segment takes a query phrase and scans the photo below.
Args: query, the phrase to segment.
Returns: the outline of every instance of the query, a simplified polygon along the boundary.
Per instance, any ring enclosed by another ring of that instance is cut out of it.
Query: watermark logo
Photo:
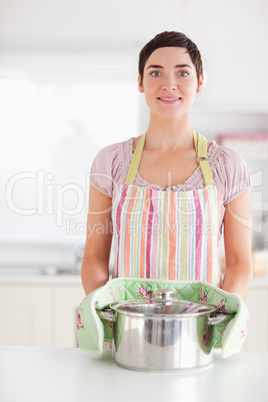
[[[96,181],[101,178],[104,187],[110,187],[117,192],[119,187],[112,188],[112,177],[103,173],[93,175],[88,172],[85,176],[85,184],[82,186],[76,183],[67,183],[63,184],[57,182],[54,173],[39,170],[35,172],[27,171],[19,172],[10,177],[6,185],[5,197],[7,206],[13,213],[21,216],[44,215],[55,217],[55,227],[65,227],[67,235],[75,234],[80,235],[86,234],[91,237],[95,233],[110,233],[117,229],[112,226],[112,221],[98,223],[96,215],[103,214],[112,213],[112,202],[110,208],[106,210],[88,211],[89,193],[89,188],[91,180]],[[238,209],[233,209],[231,202],[226,205],[226,210],[240,223],[244,226],[258,233],[262,232],[263,204],[263,172],[260,170],[251,175],[252,185],[252,197],[253,213],[258,212],[258,219],[254,220],[252,226],[252,220],[250,208],[245,208],[249,212],[248,216]],[[168,209],[164,209],[164,202],[159,200],[158,192],[161,191],[162,195],[167,192],[160,190],[156,190],[145,202],[142,209],[137,209],[137,214],[142,214],[144,210],[148,211],[148,215],[153,214],[165,215],[169,216],[174,213],[174,206],[170,204]],[[187,195],[184,200],[182,191],[179,214],[188,216],[195,213],[194,205],[198,198],[194,193]],[[131,188],[128,188],[121,213],[126,213],[126,218],[130,216],[128,206],[132,203],[138,205],[142,200],[142,196],[140,190],[132,192]],[[87,214],[91,215],[95,215],[96,218],[93,225],[89,226],[86,221]],[[241,188],[245,187],[245,183],[236,183],[231,192],[233,194]],[[22,201],[25,192],[30,192],[26,205]],[[85,222],[80,222],[77,218],[82,212],[85,217]],[[199,232],[196,227],[194,228],[184,228],[183,231]],[[147,230],[146,224],[143,223],[142,232]],[[158,226],[153,228],[156,232],[162,230]],[[169,226],[169,230],[175,230],[173,226],[173,229]],[[203,207],[206,201],[204,198]]]
[[[44,215],[55,215],[55,223],[57,227],[63,227],[63,216],[74,216],[80,213],[85,208],[86,202],[86,197],[84,189],[76,183],[60,184],[52,181],[56,178],[52,172],[46,173],[43,171],[39,171],[35,172],[20,172],[12,176],[6,184],[6,203],[9,209],[14,213],[21,216]],[[15,196],[16,187],[20,186],[29,189],[29,185],[25,186],[29,179],[32,183],[31,187],[33,196],[31,200],[31,205],[27,208],[20,204],[20,198]],[[68,208],[65,204],[67,193],[72,194],[76,200],[75,204],[72,208]]]

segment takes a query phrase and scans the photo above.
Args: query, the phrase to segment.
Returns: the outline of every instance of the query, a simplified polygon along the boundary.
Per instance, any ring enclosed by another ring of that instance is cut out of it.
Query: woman
[[[198,280],[205,281],[244,298],[248,292],[252,278],[251,253],[250,190],[250,178],[248,168],[240,155],[213,142],[208,144],[206,139],[191,128],[190,113],[196,94],[201,91],[204,83],[201,56],[195,44],[183,34],[178,32],[163,32],[148,42],[140,52],[138,85],[139,91],[144,94],[150,113],[149,125],[146,134],[103,148],[92,164],[87,237],[82,265],[82,280],[86,295],[109,280],[109,260],[112,238],[114,234],[115,258],[113,277],[118,276],[184,280]],[[222,284],[219,266],[218,245],[223,225],[226,263],[226,273]]]

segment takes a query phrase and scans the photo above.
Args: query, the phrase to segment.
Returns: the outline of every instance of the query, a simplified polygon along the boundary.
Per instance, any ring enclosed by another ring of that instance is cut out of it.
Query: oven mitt
[[[126,278],[123,277],[109,280],[104,286],[97,289],[84,298],[79,307],[77,319],[77,335],[79,348],[85,351],[95,353],[102,353],[104,342],[112,342],[113,336],[113,323],[101,318],[97,312],[106,308],[112,303],[123,300],[138,299],[155,297],[156,290],[162,288],[174,290],[174,296],[180,300],[195,301],[193,302],[201,301],[214,304],[218,306],[219,310],[232,314],[226,320],[220,324],[215,325],[213,343],[215,349],[221,349],[222,353],[222,357],[226,358],[234,353],[239,352],[245,340],[249,325],[249,314],[246,306],[242,299],[237,295],[226,292],[221,289],[207,283],[200,281],[182,281],[134,278]]]

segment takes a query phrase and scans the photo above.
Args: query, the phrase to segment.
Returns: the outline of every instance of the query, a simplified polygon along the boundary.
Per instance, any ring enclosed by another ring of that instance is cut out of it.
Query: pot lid
[[[200,315],[207,315],[214,312],[218,309],[216,305],[201,302],[197,302],[182,300],[173,297],[173,291],[169,289],[158,289],[156,298],[147,298],[135,300],[126,300],[114,303],[110,307],[115,311],[128,315],[150,316],[155,315],[179,315],[181,318]]]

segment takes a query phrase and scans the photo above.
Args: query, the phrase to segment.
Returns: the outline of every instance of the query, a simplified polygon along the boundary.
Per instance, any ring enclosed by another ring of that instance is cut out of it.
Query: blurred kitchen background
[[[84,296],[80,278],[80,267],[86,235],[86,222],[90,169],[94,156],[103,146],[139,135],[145,131],[148,121],[148,115],[143,96],[137,91],[138,55],[142,46],[156,34],[165,30],[183,31],[197,44],[201,52],[206,76],[206,85],[202,93],[198,94],[192,115],[192,126],[209,139],[213,139],[242,153],[250,168],[253,186],[252,198],[254,282],[246,301],[251,314],[251,326],[244,350],[268,351],[268,279],[267,275],[268,231],[268,77],[267,70],[268,0],[145,0],[128,1],[122,0],[45,0],[0,0],[0,130],[1,136],[0,161],[0,344],[56,346],[76,346],[75,325],[77,307]],[[224,254],[222,250],[222,267],[224,271]]]

